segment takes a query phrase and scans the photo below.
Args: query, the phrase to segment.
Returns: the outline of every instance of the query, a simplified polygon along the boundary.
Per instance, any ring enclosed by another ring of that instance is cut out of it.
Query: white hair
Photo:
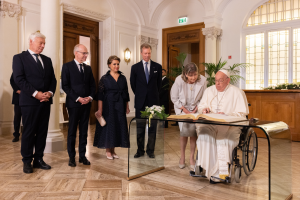
[[[78,44],[76,45],[75,46],[73,52],[75,56],[75,52],[78,51],[79,47],[83,44]]]
[[[36,37],[37,38],[41,38],[46,39],[45,35],[41,34],[43,33],[37,32],[33,32],[35,33],[30,34],[29,39],[29,44],[30,42],[30,41],[34,41]]]

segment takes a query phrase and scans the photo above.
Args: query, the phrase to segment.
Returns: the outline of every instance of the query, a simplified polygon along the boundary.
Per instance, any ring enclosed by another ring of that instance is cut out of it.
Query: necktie
[[[148,62],[145,62],[145,74],[147,83],[148,83],[149,77],[148,67],[147,66]]]
[[[36,61],[41,72],[43,73],[44,71],[44,69],[41,62],[38,57],[40,55],[36,54],[32,54],[36,57]]]
[[[84,73],[82,68],[82,64],[79,64],[80,68],[80,72],[82,76],[82,79],[84,79]]]

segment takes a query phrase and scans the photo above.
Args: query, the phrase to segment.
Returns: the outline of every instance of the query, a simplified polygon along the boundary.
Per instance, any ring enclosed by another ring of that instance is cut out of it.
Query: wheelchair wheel
[[[240,183],[241,177],[241,167],[239,166],[235,166],[234,171],[235,175],[235,179],[236,183]]]
[[[249,128],[247,132],[244,144],[242,150],[242,152],[243,168],[246,175],[250,175],[253,170],[254,170],[256,163],[257,159],[258,147],[257,137],[255,132],[254,132],[252,128]]]

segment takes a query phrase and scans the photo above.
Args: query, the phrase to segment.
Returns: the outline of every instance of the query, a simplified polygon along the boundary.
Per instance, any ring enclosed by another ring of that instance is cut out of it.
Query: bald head
[[[82,63],[86,61],[88,54],[87,48],[83,45],[82,44],[78,44],[74,47],[74,51],[75,59],[80,63]]]
[[[216,88],[219,92],[223,92],[229,83],[230,81],[230,77],[227,76],[224,72],[220,71],[219,70],[215,76],[215,82]]]

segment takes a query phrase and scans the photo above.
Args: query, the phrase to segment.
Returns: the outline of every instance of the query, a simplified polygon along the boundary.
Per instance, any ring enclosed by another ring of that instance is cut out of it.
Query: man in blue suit
[[[162,79],[162,66],[159,64],[151,60],[151,51],[152,49],[150,45],[145,43],[141,45],[141,51],[142,61],[133,65],[131,69],[130,82],[132,90],[135,95],[135,115],[137,118],[141,116],[141,112],[139,111],[144,111],[146,106],[150,107],[154,105],[159,105],[159,90],[161,89]],[[138,148],[137,152],[134,156],[134,159],[144,155],[145,151],[144,149],[145,139],[145,120],[137,120],[137,142]],[[154,120],[148,130],[148,142],[146,152],[150,158],[155,158],[154,152],[156,136],[156,123]]]
[[[33,157],[34,159],[33,164],[33,168],[39,168],[47,170],[52,168],[43,161],[43,153],[45,148],[50,114],[50,109],[52,102],[52,98],[55,92],[57,83],[54,72],[51,59],[46,56],[41,54],[45,46],[45,36],[38,32],[37,32],[30,35],[29,40],[29,49],[13,57],[13,76],[15,82],[22,92],[20,93],[19,100],[19,104],[21,108],[22,116],[23,128],[21,148],[22,160],[24,164],[23,169],[23,173],[32,173],[33,171],[31,164]],[[36,152],[33,154],[33,149]]]
[[[62,88],[65,92],[67,94],[66,99],[66,106],[68,110],[69,116],[69,124],[67,146],[69,157],[69,166],[74,167],[76,166],[75,157],[76,153],[75,148],[76,137],[77,127],[79,124],[79,163],[83,163],[85,165],[90,165],[90,163],[85,156],[86,150],[88,125],[91,106],[91,103],[95,94],[96,89],[95,82],[92,71],[91,67],[85,64],[88,54],[87,48],[81,44],[77,44],[74,48],[75,59],[63,65],[61,79],[62,77]]]

